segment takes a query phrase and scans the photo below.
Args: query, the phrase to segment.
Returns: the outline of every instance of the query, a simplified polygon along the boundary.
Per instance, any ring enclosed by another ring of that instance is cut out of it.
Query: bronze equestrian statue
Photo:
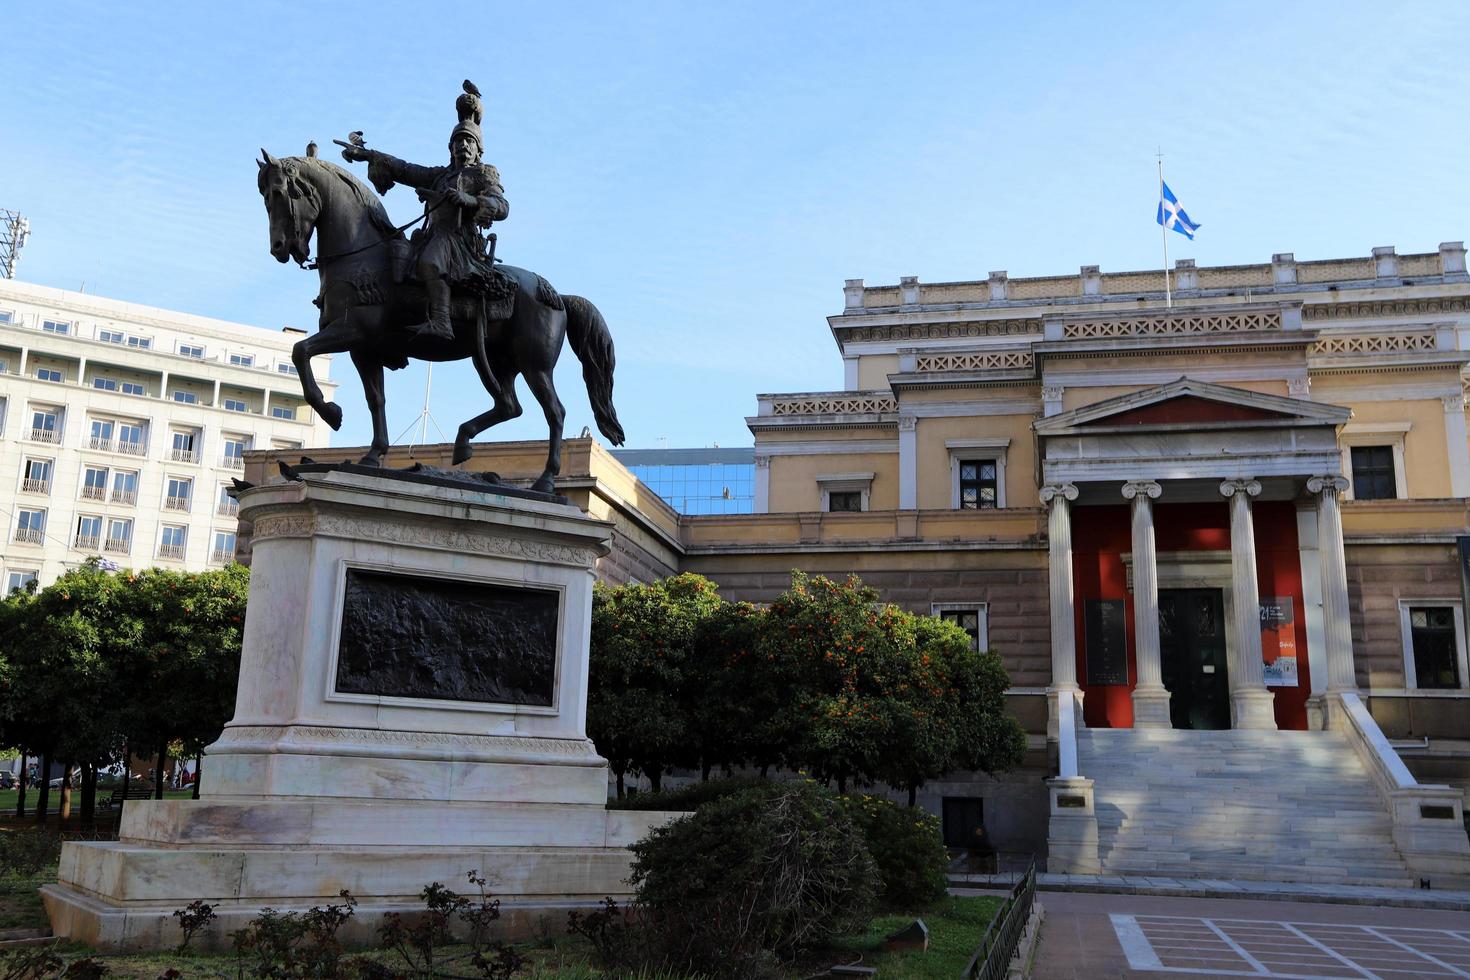
[[[552,382],[564,335],[580,361],[598,429],[616,446],[625,440],[612,401],[615,356],[611,337],[601,313],[585,298],[561,295],[536,273],[494,262],[494,235],[482,240],[480,231],[509,213],[496,168],[480,162],[482,109],[478,91],[467,80],[456,105],[459,120],[451,135],[448,167],[421,167],[365,147],[358,132],[342,145],[345,160],[369,162],[369,178],[383,195],[398,182],[414,187],[424,204],[423,225],[409,242],[389,218],[380,200],[351,173],[316,156],[314,144],[304,157],[276,158],[263,150],[257,180],[270,220],[270,252],[279,262],[294,261],[320,273],[319,332],[295,344],[292,355],[307,402],[334,429],[341,427],[342,408],[325,399],[311,372],[310,359],[319,354],[348,352],[360,375],[373,419],[373,439],[362,465],[378,465],[389,445],[382,370],[405,368],[410,358],[431,361],[470,359],[493,402],[491,409],[459,425],[452,459],[457,465],[471,457],[470,439],[491,426],[521,414],[514,381],[521,374],[542,407],[550,430],[546,467],[531,489],[551,493],[559,470],[564,411]],[[317,239],[318,258],[307,266],[312,235]]]

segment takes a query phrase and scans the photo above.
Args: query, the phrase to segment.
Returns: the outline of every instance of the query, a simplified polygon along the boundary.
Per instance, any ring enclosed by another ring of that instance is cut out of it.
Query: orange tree
[[[619,799],[623,797],[626,773],[646,774],[655,790],[659,789],[663,773],[674,764],[692,764],[688,739],[690,694],[687,679],[691,649],[702,624],[722,603],[713,583],[697,575],[683,574],[648,585],[596,586],[593,599],[587,716],[588,732],[615,775]]]

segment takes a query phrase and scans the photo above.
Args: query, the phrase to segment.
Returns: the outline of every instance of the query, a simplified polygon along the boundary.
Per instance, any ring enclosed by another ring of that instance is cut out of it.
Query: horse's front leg
[[[334,430],[340,429],[343,411],[337,403],[327,401],[316,380],[310,364],[311,358],[318,355],[346,352],[362,340],[362,333],[352,322],[352,317],[349,313],[324,327],[316,334],[296,343],[292,349],[292,360],[298,372],[304,397],[314,410]]]
[[[352,350],[351,358],[359,373],[367,403],[372,417],[373,435],[369,451],[358,461],[362,466],[381,466],[381,457],[389,447],[388,427],[386,418],[383,364],[377,357],[360,350]]]

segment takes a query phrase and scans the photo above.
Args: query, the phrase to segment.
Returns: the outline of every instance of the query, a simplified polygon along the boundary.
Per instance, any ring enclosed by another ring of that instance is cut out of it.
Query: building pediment
[[[1335,427],[1349,421],[1351,409],[1183,378],[1173,382],[1144,389],[1049,417],[1035,423],[1034,429],[1042,437],[1115,431],[1166,430],[1180,428]]]

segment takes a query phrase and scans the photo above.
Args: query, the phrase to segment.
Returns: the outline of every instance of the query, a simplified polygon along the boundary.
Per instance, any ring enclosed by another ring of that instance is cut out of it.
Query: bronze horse
[[[360,463],[377,466],[389,445],[382,370],[406,367],[410,358],[431,361],[471,360],[493,401],[493,408],[459,425],[452,459],[457,465],[472,456],[470,440],[489,427],[521,415],[514,379],[521,374],[542,406],[550,431],[546,467],[531,489],[551,493],[559,470],[564,413],[552,380],[564,336],[580,360],[598,429],[616,446],[625,438],[612,403],[614,351],[608,327],[598,310],[585,298],[560,295],[536,273],[507,265],[497,266],[514,285],[513,309],[508,318],[482,323],[480,298],[456,293],[451,309],[453,341],[415,335],[408,327],[423,319],[424,287],[414,282],[395,282],[391,253],[405,240],[371,190],[345,169],[314,156],[276,158],[262,151],[257,184],[270,218],[270,252],[282,264],[293,259],[305,267],[312,236],[316,235],[320,280],[318,332],[294,345],[292,355],[307,402],[334,430],[340,427],[343,410],[334,402],[327,402],[313,376],[309,359],[318,354],[348,352],[359,373],[373,420],[373,442]]]

